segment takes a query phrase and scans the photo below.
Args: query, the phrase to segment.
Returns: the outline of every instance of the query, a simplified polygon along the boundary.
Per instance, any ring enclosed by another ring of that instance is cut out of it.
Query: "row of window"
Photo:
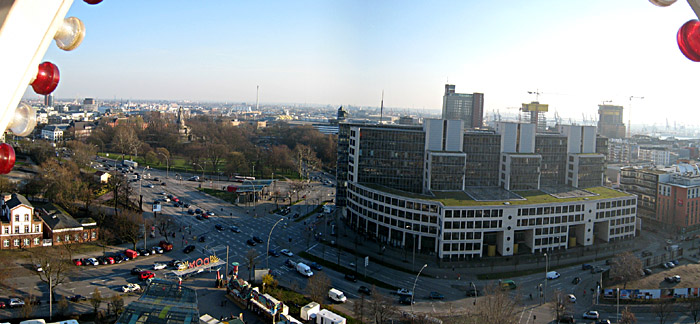
[[[535,235],[545,235],[563,233],[567,233],[567,227],[565,226],[553,226],[555,227],[551,227],[539,228],[535,229]]]
[[[445,218],[472,218],[477,217],[475,218],[488,217],[499,217],[503,216],[503,209],[485,209],[483,210],[445,210]]]
[[[480,251],[481,249],[481,243],[444,243],[443,246],[443,251]]]
[[[358,215],[363,215],[363,216],[384,224],[393,226],[402,229],[406,229],[424,233],[435,234],[437,233],[437,226],[430,226],[418,224],[417,223],[405,222],[402,220],[376,213],[371,210],[363,208],[357,206],[354,201],[349,201],[348,205],[351,210],[357,212]],[[436,222],[436,216],[433,216],[431,218],[435,217],[435,224]],[[423,215],[425,218],[427,221],[427,216]]]
[[[541,215],[555,214],[575,212],[579,212],[584,210],[584,205],[580,204],[575,205],[555,206],[548,207],[528,208],[524,208],[518,209],[518,216]]]
[[[478,229],[485,228],[502,228],[502,220],[494,220],[492,221],[472,221],[466,222],[462,221],[462,222],[457,221],[453,222],[444,222],[444,229],[470,229],[474,228]]]
[[[526,219],[518,219],[516,223],[518,227],[519,226],[528,226],[543,225],[552,224],[569,223],[580,222],[584,220],[584,214],[577,214],[575,215],[562,216],[542,217]]]
[[[14,216],[16,222],[19,222],[20,220],[21,215],[17,214],[15,214],[15,218]],[[30,221],[30,216],[29,214],[25,214],[24,217],[24,221]]]
[[[9,239],[5,239],[4,241],[3,239],[3,247],[7,248],[10,247],[10,241]],[[30,244],[31,240],[28,238],[26,238],[22,240],[24,246],[30,246]],[[13,246],[15,247],[19,247],[20,245],[21,240],[19,239],[14,239],[13,242]],[[33,244],[35,245],[39,245],[40,243],[40,238],[37,237],[33,239]]]
[[[32,233],[31,229],[30,225],[25,225],[24,228],[24,232],[20,232],[20,226],[14,226],[14,234],[27,233]],[[41,225],[35,225],[34,227],[34,231],[33,233],[40,233],[41,231]],[[3,232],[5,234],[10,234],[10,228],[9,226],[5,226]]]
[[[632,215],[636,213],[636,208],[632,207],[633,208],[627,208],[621,209],[602,212],[597,212],[596,215],[596,219],[606,218],[627,215]]]
[[[445,232],[444,235],[444,240],[480,240],[483,233],[479,232],[467,232],[461,231],[463,232]]]
[[[636,205],[636,199],[627,199],[623,200],[617,200],[597,203],[597,209],[605,209],[621,207],[626,206],[632,206]]]
[[[632,225],[628,226],[627,226],[615,228],[611,228],[609,232],[610,236],[615,235],[628,233],[634,231],[634,226]]]
[[[545,245],[549,245],[554,244],[563,243],[567,242],[567,235],[562,235],[560,236],[551,237],[539,238],[535,239],[535,246]]]
[[[635,217],[623,217],[625,218],[621,218],[614,220],[610,220],[608,225],[613,226],[627,224],[633,224],[635,220]]]
[[[376,192],[371,191],[356,187],[354,184],[349,184],[349,189],[355,192],[359,195],[363,197],[367,197],[381,203],[384,203],[402,208],[410,209],[427,212],[434,213],[438,213],[438,205],[432,204],[428,204],[410,201],[405,200],[394,197],[385,196]]]

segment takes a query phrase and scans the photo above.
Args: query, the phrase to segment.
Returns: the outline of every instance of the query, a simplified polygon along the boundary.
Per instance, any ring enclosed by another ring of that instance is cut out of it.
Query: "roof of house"
[[[22,195],[16,193],[12,193],[12,198],[5,202],[8,206],[10,210],[11,209],[20,205],[24,205],[30,208],[33,208],[33,205]]]
[[[81,223],[77,221],[72,217],[68,215],[57,209],[50,210],[42,209],[42,212],[39,213],[41,218],[48,227],[52,230],[66,229],[77,228],[82,227]]]

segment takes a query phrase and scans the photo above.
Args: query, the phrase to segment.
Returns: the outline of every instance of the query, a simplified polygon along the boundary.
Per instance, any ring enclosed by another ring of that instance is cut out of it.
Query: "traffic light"
[[[690,60],[696,62],[700,62],[700,21],[696,19],[692,19],[681,26],[677,33],[677,43],[681,52]],[[700,20],[700,0],[687,0],[688,3]],[[666,7],[671,5],[677,1],[675,0],[648,0],[653,4],[660,7]]]

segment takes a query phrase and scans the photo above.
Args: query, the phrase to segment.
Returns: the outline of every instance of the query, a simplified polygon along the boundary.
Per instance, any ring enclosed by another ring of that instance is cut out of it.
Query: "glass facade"
[[[542,155],[540,183],[543,186],[551,186],[558,185],[565,182],[565,173],[567,162],[567,140],[566,136],[555,134],[545,134],[536,136],[535,153]]]
[[[500,141],[501,141],[500,135],[493,132],[468,132],[464,134],[463,150],[466,154],[465,173],[465,186],[499,186],[499,180]]]

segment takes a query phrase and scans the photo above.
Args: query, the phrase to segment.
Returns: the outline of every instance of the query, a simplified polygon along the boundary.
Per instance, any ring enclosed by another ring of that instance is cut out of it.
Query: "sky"
[[[61,80],[54,94],[56,98],[147,99],[235,102],[254,102],[259,84],[261,103],[283,103],[379,106],[383,90],[385,106],[433,110],[441,109],[445,83],[455,84],[459,93],[483,92],[485,111],[512,115],[522,103],[537,99],[527,91],[540,92],[539,99],[565,119],[597,118],[597,105],[609,100],[625,107],[625,120],[631,103],[632,123],[663,124],[665,118],[689,125],[698,125],[698,64],[687,60],[677,48],[676,32],[684,22],[697,18],[684,0],[663,9],[643,0],[599,0],[559,1],[555,0],[451,1],[339,1],[139,0],[106,0],[94,6],[75,0],[68,15],[80,18],[86,25],[86,36],[80,47],[69,53],[51,45],[44,58],[60,66]],[[630,100],[630,95],[645,98]]]

